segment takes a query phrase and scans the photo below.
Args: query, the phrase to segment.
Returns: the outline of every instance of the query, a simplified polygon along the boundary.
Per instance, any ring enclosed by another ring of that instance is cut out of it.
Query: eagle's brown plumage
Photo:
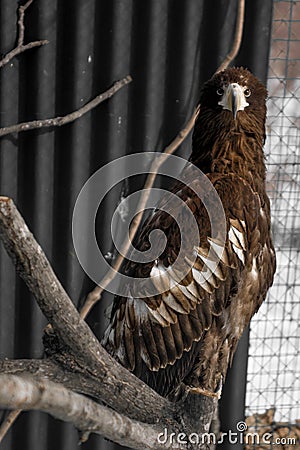
[[[149,298],[115,297],[109,325],[103,341],[105,347],[118,361],[142,379],[162,395],[171,397],[183,386],[199,388],[199,392],[214,393],[223,380],[241,334],[263,301],[272,282],[275,269],[275,256],[270,233],[270,206],[265,190],[265,169],[263,147],[265,137],[266,89],[250,72],[242,68],[231,68],[217,74],[203,86],[200,101],[200,110],[193,133],[193,146],[190,161],[202,170],[214,186],[222,202],[226,217],[227,232],[225,250],[220,254],[221,245],[216,238],[212,240],[209,218],[201,201],[191,189],[181,184],[175,185],[172,190],[187,204],[197,221],[201,241],[193,243],[197,253],[197,259],[186,277],[179,283],[171,283],[170,289],[160,295]],[[138,250],[146,250],[149,246],[148,234],[155,229],[162,229],[167,238],[167,247],[157,260],[147,264],[127,263],[126,274],[138,277],[146,277],[161,274],[152,282],[164,286],[167,268],[175,261],[181,242],[176,220],[165,212],[158,209],[144,225],[137,243]],[[209,270],[209,262],[206,257],[210,248],[221,258],[216,269],[207,282],[201,278],[201,270]],[[189,219],[186,218],[185,232],[189,233]],[[185,214],[179,210],[174,214]]]

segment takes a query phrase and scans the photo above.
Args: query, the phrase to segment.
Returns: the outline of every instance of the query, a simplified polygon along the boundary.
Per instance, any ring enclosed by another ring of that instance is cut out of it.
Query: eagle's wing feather
[[[175,378],[170,384],[176,386],[187,375],[186,371],[193,361],[196,353],[194,349],[206,331],[210,329],[215,317],[222,315],[225,309],[230,305],[231,299],[237,293],[241,279],[241,274],[245,271],[251,275],[253,270],[253,258],[257,258],[261,249],[264,245],[260,230],[264,228],[261,223],[264,217],[260,212],[263,206],[259,198],[245,181],[234,175],[222,176],[208,175],[221,198],[227,220],[227,238],[225,247],[216,239],[210,237],[210,226],[207,213],[203,205],[193,197],[197,195],[187,187],[182,187],[178,193],[192,210],[199,225],[201,246],[196,241],[197,258],[185,279],[179,284],[170,280],[170,289],[162,294],[149,298],[115,297],[111,321],[104,338],[104,345],[123,365],[143,379],[164,395],[165,380]],[[176,258],[180,241],[174,218],[159,209],[144,225],[138,245],[140,251],[147,247],[147,235],[154,228],[163,229],[168,241],[167,250],[156,263],[149,264],[148,273],[140,264],[130,263],[127,272],[137,277],[159,275],[154,282],[162,286],[171,275],[167,273],[166,266]],[[216,269],[213,273],[211,263],[207,256],[210,245],[219,262]],[[206,281],[203,277],[202,270],[207,270],[210,276]],[[252,314],[258,306],[253,305]]]
[[[275,255],[270,233],[270,208],[265,189],[266,171],[262,146],[265,135],[266,102],[267,90],[248,70],[241,68],[229,68],[216,74],[203,86],[200,97],[201,107],[195,123],[190,161],[206,174],[214,186],[223,205],[226,219],[226,240],[224,249],[222,243],[222,227],[211,226],[208,213],[200,199],[188,186],[191,181],[187,175],[187,186],[177,183],[171,191],[181,199],[181,204],[171,196],[162,199],[171,215],[159,207],[145,223],[138,236],[136,246],[139,251],[150,250],[150,233],[157,228],[164,232],[168,244],[155,261],[143,264],[130,261],[125,266],[126,276],[137,278],[147,278],[161,294],[146,292],[147,287],[138,281],[136,290],[125,285],[124,297],[116,296],[109,325],[103,341],[107,350],[126,367],[163,395],[169,395],[183,383],[209,391],[215,391],[224,377],[240,336],[254,313],[259,307],[272,283],[275,267]],[[182,205],[184,201],[198,227],[200,238],[193,237],[191,215]],[[185,251],[184,258],[177,258],[181,244],[181,236],[184,243],[193,244]],[[201,190],[209,199],[210,193],[204,189],[199,178],[192,181],[198,183]],[[159,237],[153,240],[159,249],[163,248],[165,242]],[[180,218],[185,229],[179,230],[176,218]],[[184,176],[190,173],[183,171]]]

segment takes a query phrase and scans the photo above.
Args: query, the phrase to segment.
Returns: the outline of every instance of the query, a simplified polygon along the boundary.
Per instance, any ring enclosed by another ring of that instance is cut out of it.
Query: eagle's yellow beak
[[[224,93],[220,102],[217,103],[223,107],[223,109],[226,109],[232,112],[234,119],[236,119],[237,112],[244,109],[246,107],[250,105],[246,100],[243,88],[237,83],[232,83],[224,88]]]

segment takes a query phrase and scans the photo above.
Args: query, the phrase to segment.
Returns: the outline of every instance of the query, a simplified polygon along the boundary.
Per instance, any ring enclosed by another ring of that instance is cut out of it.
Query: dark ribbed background
[[[131,74],[133,82],[92,112],[75,122],[60,129],[33,131],[2,138],[0,142],[0,194],[12,197],[50,260],[60,280],[76,305],[91,286],[76,258],[71,237],[71,222],[74,203],[83,184],[93,172],[107,162],[122,155],[143,151],[161,151],[170,141],[189,118],[196,103],[201,83],[211,76],[228,51],[232,42],[238,0],[36,0],[26,15],[26,42],[36,39],[47,39],[51,42],[47,46],[29,51],[14,60],[0,71],[0,110],[1,126],[29,120],[65,114],[79,107],[122,77]],[[16,275],[12,265],[1,245],[0,253],[0,358],[30,358],[41,357],[43,353],[41,338],[46,322],[24,284]],[[50,418],[45,413],[23,413],[0,446],[4,450],[72,450],[77,448],[77,432],[72,426]],[[246,5],[246,22],[242,48],[236,64],[248,67],[264,81],[267,73],[272,0],[247,0]],[[0,53],[5,54],[16,44],[17,0],[0,0]],[[98,224],[100,228],[100,240],[105,251],[110,249],[109,216],[116,206],[118,195],[117,190],[105,205],[106,219],[103,214]],[[89,321],[96,334],[100,336],[103,329],[103,307],[96,307]],[[93,435],[84,449],[107,449],[113,446]],[[176,153],[187,156],[190,150],[190,139]],[[228,400],[226,415],[230,414],[231,404]],[[240,373],[241,384],[246,376]]]

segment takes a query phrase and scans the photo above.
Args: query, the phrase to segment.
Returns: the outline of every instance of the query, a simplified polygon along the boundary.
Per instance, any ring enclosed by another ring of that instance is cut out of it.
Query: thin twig
[[[18,417],[22,411],[22,409],[17,409],[12,411],[11,411],[3,422],[0,427],[0,444],[3,440],[3,439],[12,425],[13,425],[15,421]]]
[[[48,44],[50,42],[47,40],[42,40],[38,41],[34,41],[29,43],[25,45],[19,46],[14,49],[3,57],[3,58],[0,62],[0,68],[1,68],[7,64],[10,60],[27,50],[44,45]]]
[[[106,91],[102,93],[86,104],[79,109],[72,112],[64,116],[60,117],[51,118],[42,120],[38,120],[16,124],[6,127],[0,128],[0,137],[16,132],[26,131],[36,129],[51,127],[58,127],[74,121],[81,117],[85,114],[93,109],[101,103],[112,96],[124,86],[130,83],[132,79],[130,75],[129,75],[124,78],[116,82]]]
[[[137,210],[140,211],[133,220],[130,228],[128,237],[123,245],[122,250],[111,268],[107,273],[98,286],[97,286],[88,294],[85,302],[81,310],[80,314],[82,318],[87,318],[86,317],[94,306],[100,299],[103,291],[114,278],[117,272],[120,268],[123,262],[132,241],[142,220],[143,210],[146,204],[150,194],[150,189],[153,185],[160,167],[164,161],[164,158],[156,161],[151,167],[143,189]],[[224,69],[232,62],[239,50],[241,43],[244,21],[245,0],[239,0],[236,25],[235,36],[232,48],[216,71],[215,74]],[[162,152],[162,154],[169,155],[173,154],[187,137],[193,128],[198,112],[199,114],[200,106],[198,106],[184,129],[181,130],[175,138]]]
[[[236,24],[235,33],[233,44],[231,49],[217,70],[216,73],[221,71],[227,68],[229,65],[234,59],[238,53],[240,48],[244,26],[245,1],[246,0],[239,0],[238,5]]]
[[[47,40],[41,40],[33,41],[29,43],[24,45],[24,37],[25,29],[24,22],[25,12],[30,5],[32,4],[33,0],[28,0],[25,5],[21,5],[18,9],[18,37],[17,46],[4,56],[0,61],[0,69],[4,66],[15,57],[24,52],[30,49],[48,44],[50,42]]]
[[[24,35],[25,31],[24,20],[25,12],[29,6],[33,3],[33,0],[29,0],[23,5],[19,6],[18,13],[19,13],[18,26],[18,31],[19,35],[18,40],[18,46],[22,46],[24,42]]]

